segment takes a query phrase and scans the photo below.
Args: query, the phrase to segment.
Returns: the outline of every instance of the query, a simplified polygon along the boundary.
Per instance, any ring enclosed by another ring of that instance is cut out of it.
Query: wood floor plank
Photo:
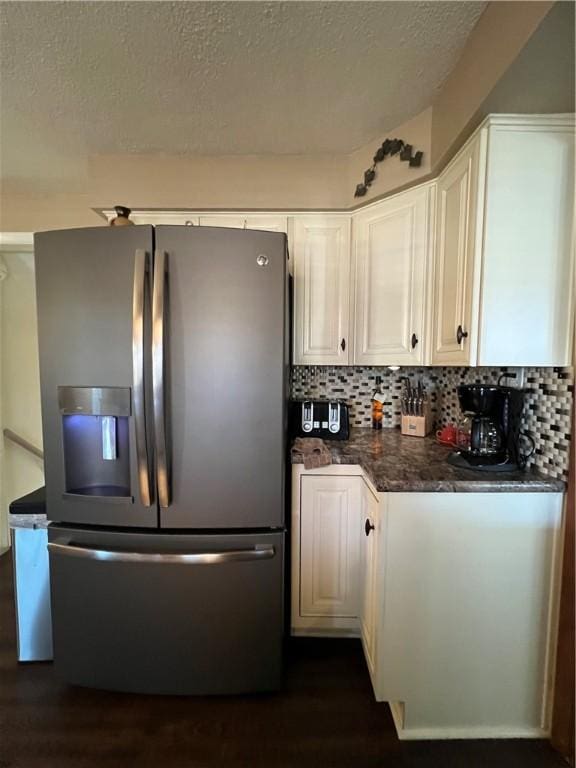
[[[300,639],[287,643],[285,687],[280,694],[243,697],[166,697],[140,696],[69,687],[55,681],[51,663],[17,664],[16,657],[11,556],[0,556],[0,768],[214,768],[460,768],[553,768],[566,765],[545,741],[398,742],[387,705],[375,703],[359,641]]]

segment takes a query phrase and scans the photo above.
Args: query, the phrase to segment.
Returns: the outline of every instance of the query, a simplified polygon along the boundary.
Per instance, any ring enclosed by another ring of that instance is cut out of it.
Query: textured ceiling
[[[428,107],[455,63],[486,3],[473,2],[1,2],[0,9],[1,164],[3,177],[21,178],[66,173],[89,155],[108,153],[190,153],[213,154],[304,153],[347,153]]]

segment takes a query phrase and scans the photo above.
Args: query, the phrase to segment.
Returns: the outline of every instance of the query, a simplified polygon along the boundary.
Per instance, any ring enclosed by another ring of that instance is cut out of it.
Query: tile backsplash
[[[387,368],[358,366],[294,366],[292,370],[291,395],[293,399],[312,398],[331,398],[345,400],[350,406],[351,426],[369,427],[371,423],[371,396],[375,388],[376,375],[381,377],[381,388],[386,396],[384,407],[384,427],[395,427],[400,425],[400,404],[402,381],[407,375],[414,383],[419,377],[430,395],[432,412],[436,425],[458,421],[460,414],[456,388],[459,384],[478,383],[496,384],[503,373],[515,371],[526,393],[522,428],[533,436],[536,446],[535,453],[528,463],[543,472],[557,478],[566,479],[568,470],[571,416],[574,387],[574,372],[572,368],[526,368],[522,369],[446,367],[404,367],[394,372]],[[514,383],[509,380],[501,383]]]

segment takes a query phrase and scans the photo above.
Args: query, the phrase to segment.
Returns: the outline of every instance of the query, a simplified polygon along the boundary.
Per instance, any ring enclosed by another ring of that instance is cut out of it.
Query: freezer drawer
[[[55,665],[57,675],[68,683],[113,690],[163,694],[229,694],[275,690],[280,686],[283,633],[283,577],[284,533],[214,535],[186,535],[78,530],[61,526],[49,528],[49,541]]]

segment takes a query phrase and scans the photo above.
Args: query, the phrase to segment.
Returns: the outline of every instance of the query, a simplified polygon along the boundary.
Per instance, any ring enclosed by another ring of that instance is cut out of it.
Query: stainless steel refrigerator
[[[50,568],[55,664],[58,675],[69,683],[127,691],[187,694],[224,694],[277,689],[280,685],[284,608],[284,500],[288,366],[287,248],[285,235],[273,232],[178,226],[131,226],[43,232],[35,236],[38,320],[47,503]]]

